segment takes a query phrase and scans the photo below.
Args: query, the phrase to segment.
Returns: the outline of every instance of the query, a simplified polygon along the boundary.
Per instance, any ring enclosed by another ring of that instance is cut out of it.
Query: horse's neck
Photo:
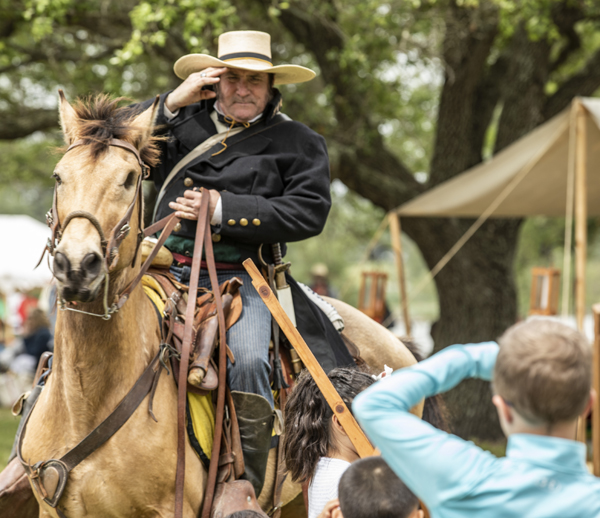
[[[68,420],[76,426],[85,428],[97,424],[111,412],[131,388],[158,350],[159,338],[158,320],[152,305],[139,284],[120,311],[107,321],[100,318],[67,311],[60,312],[57,320],[51,397],[57,405],[64,405],[68,410]],[[94,308],[85,309],[101,313],[103,308],[100,303]]]

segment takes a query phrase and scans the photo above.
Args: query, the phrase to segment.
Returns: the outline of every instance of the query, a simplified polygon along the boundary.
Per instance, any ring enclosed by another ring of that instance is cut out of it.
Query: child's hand
[[[339,509],[339,499],[333,499],[326,504],[323,510],[318,516],[318,518],[332,518],[332,513],[337,509]],[[341,516],[341,512],[338,511],[337,516]]]

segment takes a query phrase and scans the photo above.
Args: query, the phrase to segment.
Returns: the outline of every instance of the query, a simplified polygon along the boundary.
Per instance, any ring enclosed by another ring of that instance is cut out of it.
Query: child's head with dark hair
[[[233,513],[226,516],[225,518],[264,518],[265,515],[253,510],[244,510],[240,511],[237,511]]]
[[[320,458],[330,456],[336,452],[337,445],[334,435],[334,426],[341,426],[333,421],[334,414],[309,372],[305,370],[298,378],[286,405],[285,412],[285,419],[284,452],[286,465],[291,475],[293,480],[304,482],[312,477]],[[374,380],[371,375],[355,368],[338,368],[331,371],[328,376],[333,385],[348,408],[352,413],[352,402],[359,393],[373,384]]]
[[[423,512],[419,510],[419,503],[417,498],[398,477],[381,457],[367,457],[353,463],[341,477],[338,489],[340,509],[343,518],[423,518]]]

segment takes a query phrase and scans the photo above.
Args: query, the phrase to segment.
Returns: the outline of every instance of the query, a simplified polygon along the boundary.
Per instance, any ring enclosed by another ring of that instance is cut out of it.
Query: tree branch
[[[587,62],[581,70],[565,81],[553,95],[548,98],[544,105],[542,114],[544,121],[548,120],[568,106],[574,97],[579,96],[591,96],[600,86],[600,51],[597,51]]]
[[[297,41],[301,42],[312,52],[320,67],[324,81],[334,88],[333,105],[338,124],[332,137],[341,149],[339,163],[334,168],[334,176],[342,180],[347,185],[378,205],[388,209],[395,207],[422,192],[423,186],[417,182],[408,167],[387,149],[375,123],[372,119],[367,97],[364,92],[364,82],[359,79],[354,71],[343,68],[338,57],[344,45],[345,36],[335,22],[337,14],[332,4],[328,17],[309,13],[293,7],[282,11],[280,20]],[[271,5],[265,0],[261,0],[263,6]]]
[[[58,114],[56,109],[46,109],[32,110],[22,109],[18,112],[2,113],[1,117],[3,122],[0,126],[0,140],[13,140],[25,137],[37,131],[43,131],[58,127]]]
[[[581,48],[581,41],[574,27],[576,23],[586,18],[585,14],[579,7],[572,4],[563,3],[561,4],[556,4],[552,10],[552,20],[562,36],[566,38],[567,42],[563,48],[555,61],[553,61],[550,67],[550,72],[554,72],[567,61],[572,54]]]

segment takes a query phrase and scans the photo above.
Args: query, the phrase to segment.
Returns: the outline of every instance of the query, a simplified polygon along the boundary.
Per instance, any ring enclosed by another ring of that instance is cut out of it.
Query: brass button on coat
[[[175,232],[179,232],[181,230],[182,226],[180,222],[179,222],[173,227],[173,231]]]
[[[245,227],[246,226],[248,225],[248,220],[246,218],[242,218],[241,220],[240,218],[240,225]]]
[[[221,241],[221,235],[219,234],[213,234],[212,233],[211,238],[213,242],[217,242]]]
[[[261,222],[260,219],[256,218],[252,220],[252,224],[256,226],[260,226]]]
[[[193,181],[191,178],[187,177],[184,180],[184,185],[187,187],[192,187],[194,182]]]
[[[234,226],[236,223],[237,222],[233,219],[229,219],[227,223],[228,223],[229,226]]]

